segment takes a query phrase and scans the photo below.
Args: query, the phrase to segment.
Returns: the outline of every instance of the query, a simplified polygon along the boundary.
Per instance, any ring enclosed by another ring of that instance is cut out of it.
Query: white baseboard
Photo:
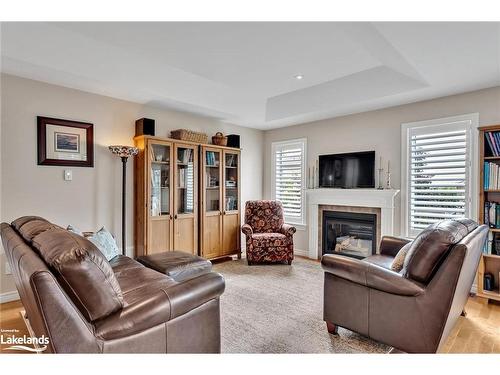
[[[10,291],[12,292],[8,292],[0,294],[0,303],[5,303],[18,300],[20,299],[19,295],[17,291]]]
[[[295,247],[294,251],[294,255],[296,255],[306,257],[308,258],[309,256],[309,252],[307,250],[297,249]]]

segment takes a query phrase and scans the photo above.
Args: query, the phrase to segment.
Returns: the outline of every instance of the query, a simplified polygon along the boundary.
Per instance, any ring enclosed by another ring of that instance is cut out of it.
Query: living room
[[[435,353],[442,358],[449,353],[500,354],[500,176],[500,22],[439,22],[54,22],[1,22],[0,237],[0,319],[2,359],[20,353],[130,353],[292,354],[327,354],[334,358],[352,354]]]

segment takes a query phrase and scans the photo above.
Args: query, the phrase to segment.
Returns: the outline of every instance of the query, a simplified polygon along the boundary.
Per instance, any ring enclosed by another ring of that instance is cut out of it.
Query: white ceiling
[[[1,37],[2,71],[7,73],[156,106],[176,109],[218,118],[235,124],[262,129],[268,129],[412,102],[500,85],[500,23],[237,23],[102,23],[2,23]],[[305,76],[301,81],[293,78],[299,74]]]

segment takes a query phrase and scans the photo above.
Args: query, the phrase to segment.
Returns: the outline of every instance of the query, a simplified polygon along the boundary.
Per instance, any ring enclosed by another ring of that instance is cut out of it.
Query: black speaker
[[[155,134],[155,119],[142,118],[135,121],[135,136],[146,135],[154,136]]]
[[[228,140],[227,142],[227,146],[230,147],[236,148],[240,148],[240,135],[232,134],[228,135],[227,136]]]

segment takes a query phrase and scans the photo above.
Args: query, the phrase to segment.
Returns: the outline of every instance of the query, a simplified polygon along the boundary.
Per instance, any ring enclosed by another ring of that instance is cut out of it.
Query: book
[[[484,190],[488,190],[488,181],[487,177],[488,173],[488,164],[490,163],[484,163],[483,170],[483,188]]]
[[[494,156],[499,156],[500,154],[500,133],[498,132],[490,132],[494,135],[493,136],[495,143],[496,149],[497,147],[498,154]]]
[[[496,204],[495,207],[495,228],[500,228],[500,204]]]
[[[489,216],[490,202],[486,201],[484,204],[484,224],[489,226]]]
[[[490,205],[489,214],[489,226],[493,228],[495,227],[496,221],[496,203],[492,202]]]
[[[494,156],[498,156],[499,154],[499,152],[495,141],[493,136],[492,132],[489,132],[487,133],[492,145],[492,148]]]

